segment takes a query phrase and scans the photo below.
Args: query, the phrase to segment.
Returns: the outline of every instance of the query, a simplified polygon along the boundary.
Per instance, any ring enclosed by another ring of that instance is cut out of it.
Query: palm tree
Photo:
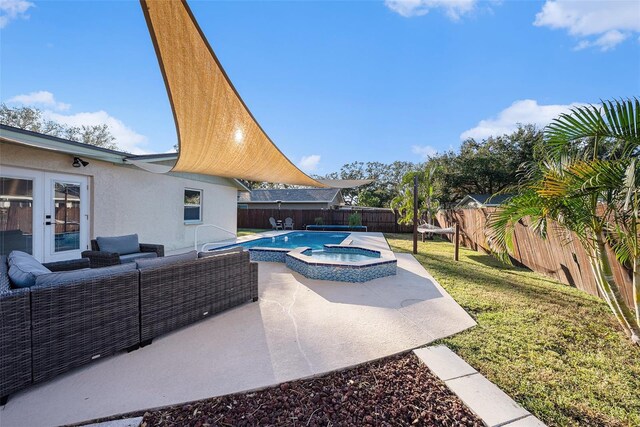
[[[390,203],[391,208],[399,211],[401,215],[398,222],[402,224],[413,224],[413,180],[416,175],[418,178],[418,195],[419,193],[418,207],[419,217],[426,213],[428,224],[433,225],[434,214],[438,204],[434,197],[435,191],[436,169],[436,165],[427,163],[424,168],[417,171],[410,171],[403,176],[398,195]]]
[[[640,147],[640,103],[636,98],[624,101],[608,101],[599,106],[592,105],[573,108],[570,113],[561,115],[546,128],[541,159],[534,164],[519,187],[520,192],[495,211],[488,221],[488,237],[493,249],[505,259],[509,250],[513,250],[513,239],[515,224],[522,219],[529,218],[533,228],[541,237],[546,237],[550,220],[573,232],[587,253],[599,291],[627,335],[636,343],[640,342],[640,314],[638,289],[640,278],[638,263],[640,252],[638,238],[638,211],[640,207],[635,159]],[[619,260],[631,265],[634,272],[634,314],[627,306],[613,277],[611,261],[606,252],[606,242],[611,243]]]

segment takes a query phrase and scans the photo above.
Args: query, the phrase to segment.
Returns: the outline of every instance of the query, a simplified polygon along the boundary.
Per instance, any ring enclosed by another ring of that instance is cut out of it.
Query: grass
[[[237,232],[237,236],[240,237],[242,236],[254,234],[266,231],[269,231],[266,229],[238,229]]]
[[[493,257],[462,248],[460,252],[460,262],[453,262],[453,245],[448,241],[419,242],[417,259],[478,323],[476,327],[441,341],[536,416],[549,425],[577,425],[640,426],[640,349],[625,338],[606,305],[597,298],[571,287],[527,270],[503,265]],[[412,247],[411,235],[386,234],[393,251],[410,252]]]

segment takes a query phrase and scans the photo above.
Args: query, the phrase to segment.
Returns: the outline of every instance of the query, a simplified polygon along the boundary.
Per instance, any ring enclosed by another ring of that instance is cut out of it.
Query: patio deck
[[[475,322],[442,288],[410,254],[396,254],[398,261],[398,275],[357,284],[311,280],[290,271],[281,263],[261,263],[259,270],[260,301],[239,307],[157,339],[151,345],[128,354],[122,354],[97,362],[11,396],[7,405],[0,410],[0,424],[4,427],[29,425],[33,427],[65,424],[269,386],[285,381],[312,376],[362,363],[418,347],[473,326]],[[381,233],[359,233],[353,235],[354,244],[389,250]]]

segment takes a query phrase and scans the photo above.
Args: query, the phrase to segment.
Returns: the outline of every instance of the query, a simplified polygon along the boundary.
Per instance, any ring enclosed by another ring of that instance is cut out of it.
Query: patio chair
[[[294,228],[294,223],[292,218],[288,217],[287,217],[284,222],[284,230],[289,229],[293,230]]]
[[[103,267],[133,262],[138,259],[143,258],[164,257],[164,245],[139,243],[137,234],[130,235],[113,237],[98,237],[91,241],[91,251],[86,251],[82,252],[82,257],[90,260],[91,268]]]
[[[283,229],[282,225],[278,224],[275,219],[276,218],[271,217],[270,216],[269,221],[271,225],[273,230]]]

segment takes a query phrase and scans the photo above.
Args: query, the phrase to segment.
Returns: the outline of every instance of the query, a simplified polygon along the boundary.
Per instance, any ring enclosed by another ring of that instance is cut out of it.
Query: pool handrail
[[[234,237],[234,239],[238,237],[236,233],[222,227],[212,224],[200,224],[195,228],[194,239],[194,248],[197,252],[198,250],[198,232],[200,228],[205,227],[212,227],[220,230],[224,232],[228,233]],[[213,244],[211,243],[206,243],[202,245],[200,252],[204,252],[207,246]]]

